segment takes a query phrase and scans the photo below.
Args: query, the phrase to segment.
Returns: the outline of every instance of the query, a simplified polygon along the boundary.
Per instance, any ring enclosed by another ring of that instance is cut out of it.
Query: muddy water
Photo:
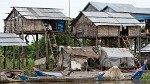
[[[29,82],[31,83],[27,82],[23,82],[9,83],[4,83],[7,84],[150,84],[150,80],[135,80],[133,81],[104,81],[106,82],[102,81],[88,82],[81,82],[75,81],[77,82]]]

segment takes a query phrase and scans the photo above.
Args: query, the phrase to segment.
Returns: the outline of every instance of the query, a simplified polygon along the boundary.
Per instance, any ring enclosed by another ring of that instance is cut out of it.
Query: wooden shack
[[[90,68],[100,68],[97,66],[101,64],[100,63],[99,60],[100,56],[98,51],[96,51],[96,47],[92,46],[84,47],[73,47],[67,46],[69,47],[62,47],[62,49],[59,57],[59,61],[58,65],[62,68],[66,68],[69,67],[73,69],[85,69],[89,67]]]
[[[83,45],[86,46],[86,40],[88,39],[93,40],[95,41],[95,45],[98,45],[110,47],[122,47],[131,48],[131,41],[134,41],[134,44],[136,48],[138,44],[139,45],[140,27],[140,22],[130,15],[131,14],[125,13],[117,13],[99,12],[80,12],[80,13],[77,17],[72,23],[75,37],[75,39],[83,39]]]
[[[57,44],[56,37],[54,37],[58,34],[65,34],[69,32],[67,32],[68,26],[67,27],[69,18],[67,17],[60,11],[62,9],[54,8],[47,8],[29,7],[12,7],[12,11],[9,14],[4,21],[5,25],[4,30],[5,33],[15,33],[19,35],[20,35],[21,38],[26,40],[27,43],[29,39],[27,37],[30,35],[32,35],[33,39],[36,43],[36,59],[40,59],[39,52],[40,54],[39,45],[38,38],[39,40],[39,35],[45,35],[45,40],[46,50],[45,48],[46,54],[46,63],[48,66],[49,62],[48,57],[49,52],[48,50],[50,47],[52,55],[54,56],[54,51],[52,49],[52,45],[55,44],[55,45]],[[52,40],[53,38],[53,42]],[[51,46],[48,46],[49,45]]]
[[[124,4],[118,3],[120,4],[116,3],[109,3],[93,2],[89,2],[84,8],[82,11],[89,12],[97,12],[95,11],[99,12],[97,11],[101,12],[105,12],[118,13],[128,13],[134,17],[136,19],[142,23],[144,23],[141,29],[141,34],[142,32],[141,37],[142,41],[144,39],[149,39],[147,42],[147,43],[143,43],[141,44],[145,44],[149,43],[150,41],[150,36],[149,38],[150,32],[149,34],[150,28],[150,8],[139,8],[135,7],[131,4]]]
[[[23,32],[25,34],[29,33],[30,35],[31,33],[36,34],[36,33],[38,34],[42,33],[43,35],[45,32],[45,26],[48,26],[48,24],[51,24],[53,31],[62,32],[64,32],[66,30],[67,26],[66,24],[67,24],[68,17],[66,17],[61,11],[60,13],[60,9],[54,8],[45,8],[29,7],[11,7],[13,8],[11,12],[9,14],[4,21],[5,23],[4,32],[11,33],[21,34]],[[62,31],[61,29],[62,27]]]

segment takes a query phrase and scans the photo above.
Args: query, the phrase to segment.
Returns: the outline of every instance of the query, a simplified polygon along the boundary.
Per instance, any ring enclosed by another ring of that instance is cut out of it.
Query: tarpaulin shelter
[[[128,49],[124,48],[114,48],[102,47],[101,50],[101,62],[102,66],[106,67],[119,66],[122,64],[126,65],[127,66],[132,66],[134,63],[134,58],[133,60],[134,57],[130,52]]]
[[[143,63],[145,59],[150,59],[150,44],[147,45],[140,50],[141,52],[141,63]],[[147,62],[149,68],[150,61]]]

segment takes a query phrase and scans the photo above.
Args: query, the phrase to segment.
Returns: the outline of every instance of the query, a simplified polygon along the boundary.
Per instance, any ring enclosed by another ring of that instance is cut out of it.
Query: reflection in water
[[[132,81],[102,81],[88,82],[61,82],[61,84],[150,84],[150,80],[134,80]],[[6,83],[9,84],[60,84],[60,82],[17,82],[15,83]]]
[[[139,80],[133,80],[134,83],[132,84],[141,84],[141,81]]]

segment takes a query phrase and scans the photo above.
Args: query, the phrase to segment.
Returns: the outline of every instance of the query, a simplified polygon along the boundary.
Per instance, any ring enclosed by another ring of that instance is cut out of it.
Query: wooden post
[[[25,57],[26,61],[26,67],[28,64],[28,56],[26,53]],[[26,46],[25,51],[27,53],[27,48]]]
[[[6,62],[6,56],[7,58],[6,54],[7,56],[6,51],[6,46],[4,46],[4,68],[5,70],[7,65]]]
[[[120,48],[120,29],[121,25],[118,29],[118,40],[117,38],[118,42],[118,48]]]
[[[137,46],[136,47],[137,43],[137,39],[136,41],[137,38],[135,36],[134,41],[134,54],[136,54],[136,50]]]
[[[138,41],[138,47],[139,57],[139,61],[141,65],[141,50],[140,52],[141,46],[141,30],[139,28],[139,32]]]
[[[39,59],[39,46],[38,43],[39,45],[38,40],[38,34],[36,34],[36,59]]]
[[[104,46],[105,44],[105,47],[109,47],[107,45],[107,38],[105,36],[104,40],[105,42]]]
[[[82,46],[85,46],[85,37],[83,37],[82,44]]]
[[[118,48],[120,48],[120,37],[118,37]]]
[[[21,50],[22,54],[21,52],[22,58],[21,57],[22,62],[22,68],[24,68],[24,62],[25,52],[24,54],[25,50],[23,45],[22,48],[22,52]],[[23,41],[24,39],[24,35],[22,31],[21,38]]]
[[[46,30],[45,33],[45,41],[46,49],[45,47],[46,51],[46,69],[49,69],[49,62],[48,49],[48,37],[47,39],[48,35]]]
[[[98,25],[95,30],[96,38],[96,45],[94,46],[98,47]]]
[[[39,45],[38,38],[38,34],[36,34],[36,60],[39,59]],[[38,66],[37,66],[38,68],[40,67]]]
[[[13,53],[13,69],[15,69],[15,47],[14,46],[12,47]]]
[[[71,34],[70,33],[69,22],[67,20],[67,24],[69,25],[66,26],[68,31],[67,34],[68,32],[68,47],[70,44],[70,38]],[[69,16],[69,18],[70,18],[70,17]]]
[[[18,69],[20,69],[20,56],[21,56],[20,52],[20,48],[19,46],[18,53]]]
[[[76,48],[76,35],[74,35],[74,45]]]

